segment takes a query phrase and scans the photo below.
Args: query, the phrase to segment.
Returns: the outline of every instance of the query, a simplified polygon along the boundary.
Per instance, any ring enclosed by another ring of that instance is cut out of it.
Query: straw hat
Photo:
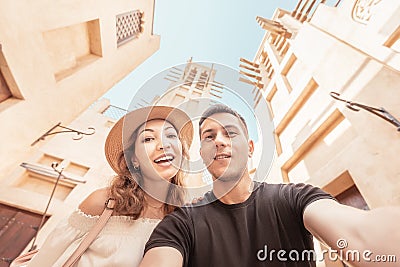
[[[191,145],[193,137],[193,126],[191,120],[187,114],[181,110],[176,108],[165,106],[149,106],[147,107],[137,109],[128,113],[116,122],[116,123],[110,131],[105,142],[105,154],[108,162],[114,171],[118,172],[118,162],[120,153],[126,148],[129,139],[135,130],[144,123],[148,121],[157,119],[166,120],[174,126],[178,133],[181,140],[187,143],[188,147]]]

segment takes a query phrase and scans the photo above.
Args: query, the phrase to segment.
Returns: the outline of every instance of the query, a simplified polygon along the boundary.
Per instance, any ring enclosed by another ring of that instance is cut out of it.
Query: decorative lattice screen
[[[136,10],[127,13],[121,14],[116,16],[116,29],[117,45],[120,45],[124,43],[129,40],[136,38],[141,33],[143,29],[142,22],[143,12],[139,11],[140,10]]]

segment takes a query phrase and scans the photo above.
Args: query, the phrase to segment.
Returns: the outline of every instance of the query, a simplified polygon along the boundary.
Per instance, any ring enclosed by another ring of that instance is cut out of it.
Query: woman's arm
[[[93,192],[79,205],[79,209],[83,212],[88,215],[96,216],[97,215],[101,215],[105,207],[105,203],[109,198],[109,188],[103,188],[97,190]]]

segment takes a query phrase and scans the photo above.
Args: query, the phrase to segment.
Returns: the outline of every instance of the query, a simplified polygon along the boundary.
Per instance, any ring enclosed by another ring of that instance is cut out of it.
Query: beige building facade
[[[254,95],[256,100],[255,111],[259,114],[263,108],[269,109],[270,117],[274,124],[275,159],[265,181],[274,183],[303,182],[319,186],[336,197],[342,203],[362,209],[370,209],[390,205],[400,205],[400,167],[397,154],[400,148],[400,20],[400,1],[369,1],[354,0],[330,1],[313,1],[299,0],[293,11],[277,9],[271,19],[257,17],[257,21],[266,32],[254,60],[241,59],[241,72],[256,89]],[[372,111],[392,120],[388,121],[356,105],[362,104],[376,108],[384,108],[388,113],[377,110]],[[326,262],[326,266],[343,266],[340,262]],[[260,166],[262,176],[268,170],[268,166]],[[263,151],[270,150],[271,147],[264,146]]]
[[[400,170],[396,155],[400,148],[400,134],[397,126],[373,114],[358,107],[359,112],[346,108],[346,103],[336,99],[331,96],[379,108],[383,107],[395,118],[400,119],[400,93],[398,85],[400,81],[400,25],[399,21],[400,5],[399,1],[368,1],[346,0],[327,5],[320,1],[308,1],[300,0],[293,12],[277,9],[271,20],[257,17],[260,26],[266,30],[265,36],[253,61],[242,59],[241,70],[251,81],[257,89],[256,94],[256,113],[262,100],[269,109],[275,128],[276,158],[267,180],[273,182],[307,182],[321,187],[336,196],[354,186],[359,191],[369,208],[400,204]]]
[[[221,101],[223,92],[225,88],[223,83],[219,82],[216,77],[218,72],[218,67],[211,63],[199,62],[193,62],[191,57],[186,64],[176,66],[169,69],[163,78],[169,83],[167,88],[162,88],[162,94],[155,96],[151,104],[154,105],[162,105],[178,107],[186,112],[192,120],[195,135],[189,152],[190,156],[190,162],[188,167],[190,171],[185,178],[185,185],[188,189],[188,200],[202,195],[211,189],[212,179],[199,155],[200,143],[198,136],[199,129],[198,124],[201,113],[211,105],[215,104]]]
[[[105,161],[103,149],[105,137],[115,120],[101,114],[108,107],[110,103],[99,102],[90,109],[88,107],[118,82],[159,49],[160,37],[153,34],[154,1],[136,1],[120,0],[111,2],[107,1],[36,1],[32,4],[6,0],[0,3],[0,16],[3,20],[0,24],[0,124],[2,129],[0,135],[0,184],[1,220],[2,229],[8,229],[15,232],[30,232],[23,237],[17,236],[11,232],[3,235],[0,244],[0,257],[5,259],[15,256],[16,250],[10,252],[5,244],[13,242],[23,249],[31,239],[38,224],[38,215],[44,211],[58,175],[51,167],[52,162],[59,162],[59,168],[63,168],[64,177],[60,180],[48,211],[49,218],[37,241],[39,245],[47,234],[63,216],[67,215],[89,193],[98,187],[106,185],[112,173]],[[73,133],[55,133],[70,130],[82,131],[80,135]],[[31,215],[35,218],[33,223],[27,218]]]
[[[268,107],[275,126],[276,159],[268,180],[278,182],[307,182],[320,186],[336,196],[355,185],[370,208],[392,204],[400,204],[399,166],[396,162],[396,153],[400,145],[398,126],[362,109],[357,112],[346,107],[346,103],[331,96],[379,108],[384,107],[396,121],[400,116],[400,98],[398,86],[400,77],[400,31],[399,24],[400,4],[396,1],[362,1],[348,0],[337,2],[333,5],[324,4],[325,1],[299,1],[293,12],[277,9],[271,20],[257,17],[260,26],[267,31],[253,62],[242,58],[241,72],[247,76],[256,87],[256,111],[260,102],[264,102]]]

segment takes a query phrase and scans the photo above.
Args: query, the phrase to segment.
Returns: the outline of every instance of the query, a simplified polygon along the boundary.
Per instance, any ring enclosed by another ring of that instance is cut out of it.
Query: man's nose
[[[216,146],[218,147],[219,146],[227,146],[230,142],[230,138],[227,137],[224,133],[220,132],[218,132],[215,137],[214,141]]]

